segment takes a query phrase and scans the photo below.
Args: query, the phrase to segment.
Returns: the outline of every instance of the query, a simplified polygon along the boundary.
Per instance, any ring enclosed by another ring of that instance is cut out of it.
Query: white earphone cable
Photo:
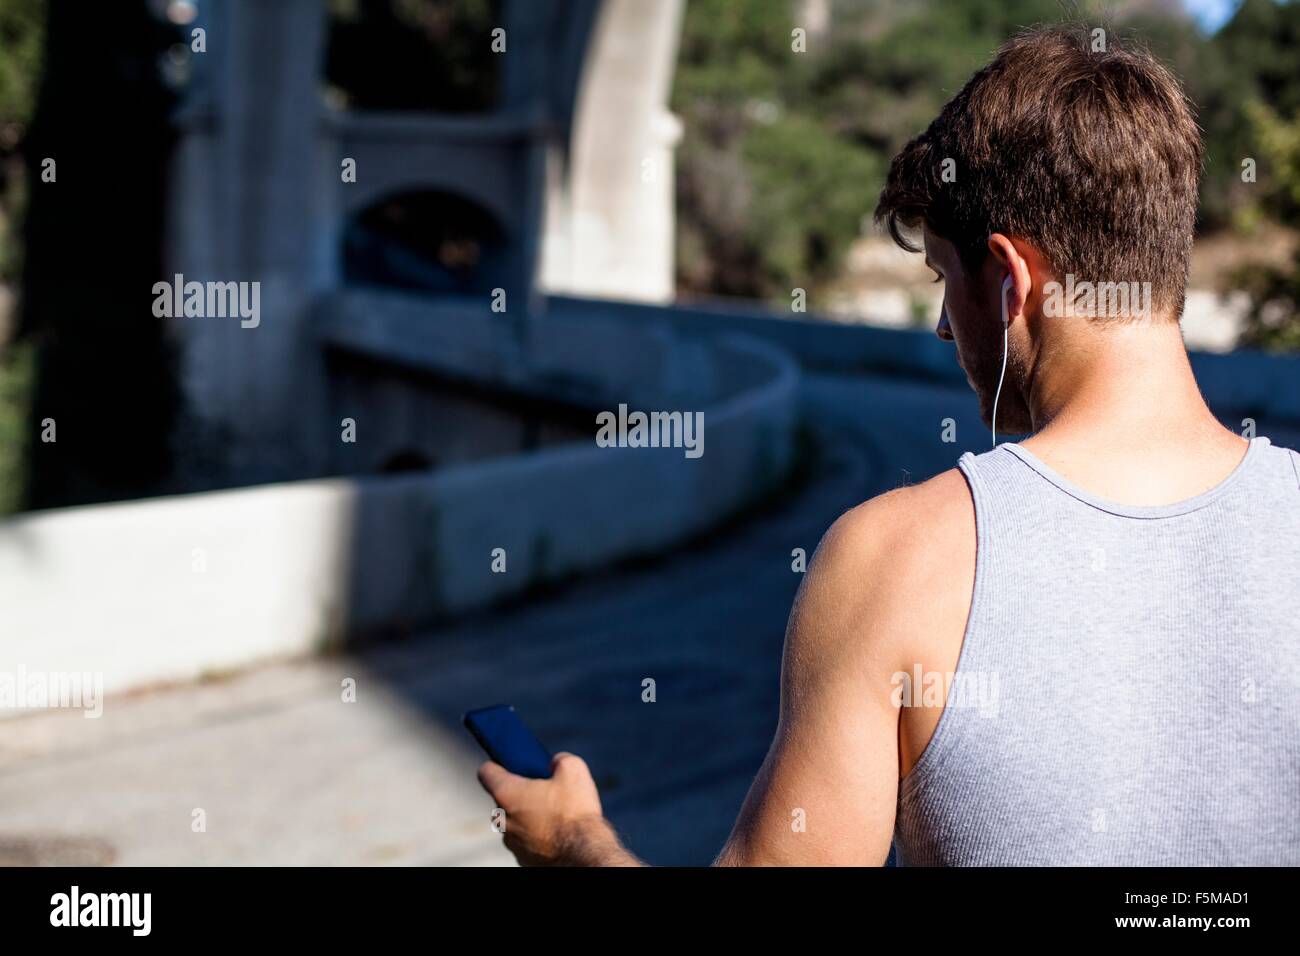
[[[992,447],[996,448],[997,444],[996,419],[998,405],[1006,371],[1009,351],[1009,321],[1006,297],[1011,280],[1009,275],[1002,285],[1001,294],[1001,316],[1004,329],[1003,360],[991,416]]]

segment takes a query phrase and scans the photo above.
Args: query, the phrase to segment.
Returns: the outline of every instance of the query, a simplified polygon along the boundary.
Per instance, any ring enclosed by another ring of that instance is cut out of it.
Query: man
[[[937,334],[954,344],[987,423],[1030,438],[961,460],[958,468],[868,501],[838,519],[821,543],[792,610],[786,638],[779,727],[718,864],[883,864],[893,839],[902,864],[1300,864],[1300,457],[1259,437],[1248,441],[1219,425],[1198,392],[1179,330],[1196,210],[1202,143],[1176,79],[1149,55],[1069,29],[1047,29],[1013,38],[894,160],[876,213],[901,245],[918,229],[928,263],[946,289]],[[551,780],[525,780],[489,761],[479,778],[506,813],[505,843],[523,863],[636,864],[602,816],[596,787],[579,757],[559,755]]]

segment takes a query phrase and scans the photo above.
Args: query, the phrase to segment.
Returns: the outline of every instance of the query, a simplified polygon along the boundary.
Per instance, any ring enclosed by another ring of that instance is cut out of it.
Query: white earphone
[[[997,446],[996,420],[998,404],[1007,367],[1009,339],[1009,321],[1007,301],[1007,294],[1010,290],[1012,285],[1012,278],[1009,273],[1003,281],[1000,295],[1001,303],[1001,315],[1004,332],[1003,355],[1002,366],[992,411],[991,421],[992,439],[993,449]]]

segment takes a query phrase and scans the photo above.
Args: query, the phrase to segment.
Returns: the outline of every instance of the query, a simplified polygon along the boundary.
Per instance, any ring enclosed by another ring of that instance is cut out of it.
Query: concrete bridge
[[[178,323],[185,394],[200,426],[204,462],[221,461],[228,483],[294,479],[324,474],[331,456],[330,435],[303,423],[329,407],[330,382],[313,316],[350,281],[351,255],[394,215],[406,218],[408,231],[443,237],[479,261],[451,272],[388,243],[373,256],[392,278],[426,284],[431,295],[453,291],[475,306],[473,321],[489,322],[493,309],[508,313],[520,327],[545,322],[542,292],[599,293],[646,301],[668,301],[673,293],[673,149],[677,125],[667,110],[682,0],[503,0],[499,25],[472,41],[492,50],[496,73],[481,79],[499,90],[491,109],[467,113],[339,108],[327,94],[324,70],[331,26],[322,0],[229,0],[200,6],[193,29],[207,30],[207,51],[193,56],[194,78],[179,116],[169,232],[169,271],[202,281],[225,278],[261,282],[264,321],[254,333],[217,322]],[[568,343],[575,356],[585,349],[581,337]],[[437,272],[452,289],[436,289]]]
[[[0,523],[0,628],[7,656],[47,670],[101,670],[112,692],[101,721],[57,711],[6,723],[0,742],[0,859],[139,863],[505,863],[471,772],[479,757],[455,723],[460,710],[498,700],[515,702],[547,743],[591,758],[611,816],[652,863],[705,863],[719,847],[775,723],[777,652],[797,577],[790,554],[811,549],[837,514],[875,492],[932,474],[988,441],[947,345],[922,334],[797,321],[752,309],[671,308],[671,153],[677,126],[666,110],[680,0],[516,0],[503,7],[508,50],[496,109],[474,117],[348,112],[321,96],[327,25],[320,0],[231,0],[201,7],[209,38],[179,130],[169,265],[188,279],[262,282],[263,319],[255,330],[201,319],[177,322],[197,438],[221,459],[193,476],[207,493],[35,514]],[[409,287],[378,289],[349,280],[348,241],[394,225],[388,207],[475,210],[482,259],[451,275],[455,290],[432,292],[427,265],[381,247],[380,262]],[[1252,426],[1286,445],[1300,442],[1297,360],[1243,354],[1193,357],[1208,399],[1230,427]],[[594,448],[590,412],[622,403],[705,411],[709,450],[700,461]],[[414,632],[402,645],[357,646],[357,637]],[[340,443],[340,419],[353,418],[365,440]],[[489,558],[497,546],[509,553],[509,573],[494,574]],[[657,703],[640,701],[642,678],[658,681]],[[341,698],[344,679],[356,680],[356,703]],[[357,160],[355,183],[340,174],[347,158]]]

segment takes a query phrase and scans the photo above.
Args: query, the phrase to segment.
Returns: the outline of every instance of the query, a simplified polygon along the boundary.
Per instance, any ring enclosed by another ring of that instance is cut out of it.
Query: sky
[[[1206,32],[1214,32],[1230,18],[1239,4],[1239,0],[1182,0],[1186,8]]]

